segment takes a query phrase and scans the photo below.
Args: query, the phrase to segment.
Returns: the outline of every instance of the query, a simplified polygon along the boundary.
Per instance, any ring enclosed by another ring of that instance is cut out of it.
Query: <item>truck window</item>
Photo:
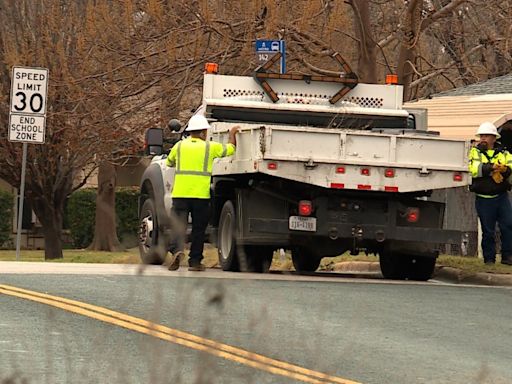
[[[416,129],[416,122],[415,115],[410,113],[407,119],[407,128],[410,129]]]

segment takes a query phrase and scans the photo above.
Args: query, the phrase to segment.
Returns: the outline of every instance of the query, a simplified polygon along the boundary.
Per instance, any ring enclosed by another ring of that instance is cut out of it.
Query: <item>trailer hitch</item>
[[[354,256],[359,254],[359,250],[360,248],[359,246],[362,240],[363,236],[363,229],[361,226],[357,225],[353,227],[351,232],[353,240],[352,247],[352,248],[349,254]]]

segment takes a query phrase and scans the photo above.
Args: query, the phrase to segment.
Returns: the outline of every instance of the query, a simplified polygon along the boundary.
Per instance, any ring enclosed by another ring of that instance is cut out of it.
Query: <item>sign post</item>
[[[263,64],[269,60],[275,53],[279,52],[281,53],[280,66],[280,74],[286,73],[285,45],[285,40],[256,40],[256,59],[259,64]]]
[[[27,143],[44,144],[45,140],[46,102],[48,79],[48,69],[44,68],[22,67],[13,67],[13,71],[11,87],[11,102],[9,122],[9,141],[14,142],[23,142],[23,148],[21,178],[18,200],[18,217],[16,243],[16,260],[19,261],[24,195],[27,149]]]

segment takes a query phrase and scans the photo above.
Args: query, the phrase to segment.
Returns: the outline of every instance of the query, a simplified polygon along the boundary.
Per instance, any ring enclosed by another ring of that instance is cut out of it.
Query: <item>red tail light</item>
[[[368,168],[362,168],[361,171],[361,175],[368,176],[370,175],[370,169]]]
[[[463,177],[461,173],[454,173],[453,178],[454,181],[459,182],[463,181]]]
[[[267,168],[270,170],[276,170],[278,167],[277,163],[273,162],[269,162],[271,163],[268,163]]]
[[[299,215],[302,216],[310,216],[312,212],[312,202],[307,200],[301,200],[299,203]]]
[[[406,220],[411,223],[416,223],[419,219],[420,213],[418,208],[415,208],[409,207],[406,212]]]
[[[343,166],[337,166],[336,169],[336,173],[343,174],[345,173],[345,167]]]
[[[389,178],[393,178],[395,175],[395,170],[393,169],[386,169],[385,172],[385,177]]]

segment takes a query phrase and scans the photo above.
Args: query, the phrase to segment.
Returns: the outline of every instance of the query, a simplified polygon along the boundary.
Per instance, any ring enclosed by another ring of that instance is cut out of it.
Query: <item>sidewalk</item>
[[[470,273],[460,269],[444,266],[436,266],[435,272],[433,278],[436,279],[442,279],[452,283],[498,286],[512,286],[512,274],[484,273]],[[380,267],[378,262],[352,261],[344,261],[333,266],[333,271],[349,273],[371,273],[380,274]]]

